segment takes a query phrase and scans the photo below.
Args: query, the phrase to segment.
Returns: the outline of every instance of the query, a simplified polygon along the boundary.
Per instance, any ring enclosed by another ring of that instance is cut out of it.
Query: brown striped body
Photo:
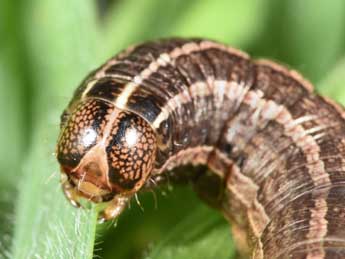
[[[175,167],[187,164],[208,165],[217,181],[202,185],[197,191],[214,206],[220,209],[233,226],[234,235],[243,254],[252,253],[254,258],[345,258],[345,202],[343,198],[345,191],[345,125],[343,108],[312,92],[312,86],[295,72],[268,61],[253,61],[244,53],[212,41],[173,39],[146,43],[129,49],[110,60],[89,76],[77,90],[74,97],[62,118],[62,131],[57,149],[58,157],[65,177],[63,185],[67,196],[75,205],[79,196],[87,197],[96,202],[113,200],[102,216],[107,219],[118,216],[130,198],[151,181],[156,181]],[[217,189],[216,197],[208,197],[208,189]],[[200,177],[191,179],[200,187]]]

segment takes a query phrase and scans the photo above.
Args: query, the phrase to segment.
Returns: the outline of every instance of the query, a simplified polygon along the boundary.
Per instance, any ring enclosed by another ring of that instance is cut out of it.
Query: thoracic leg
[[[79,199],[78,192],[75,187],[70,182],[66,174],[61,174],[61,181],[62,187],[64,194],[69,202],[74,206],[76,207],[80,207],[81,206],[79,202],[78,201]]]
[[[100,223],[104,223],[103,222],[108,220],[115,219],[121,214],[126,207],[132,196],[133,195],[116,195],[109,203],[105,209],[99,214],[99,218],[98,219]]]

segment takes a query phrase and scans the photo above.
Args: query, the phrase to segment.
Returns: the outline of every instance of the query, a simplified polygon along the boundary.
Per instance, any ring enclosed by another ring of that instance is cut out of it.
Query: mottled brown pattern
[[[65,124],[59,138],[59,144],[57,147],[57,155],[59,161],[63,166],[74,167],[79,163],[83,155],[102,137],[105,126],[108,120],[108,115],[112,110],[111,105],[97,100],[87,100],[84,102],[80,102],[68,119],[65,116]],[[85,141],[84,140],[86,135],[91,137]]]
[[[139,117],[129,112],[121,112],[118,116],[111,130],[110,135],[106,142],[106,153],[108,154],[109,172],[108,172],[110,183],[114,189],[123,192],[137,190],[147,178],[152,169],[155,157],[155,137],[153,131],[148,123]]]
[[[58,159],[68,179],[62,184],[67,197],[75,205],[79,196],[87,197],[96,202],[112,200],[100,216],[102,221],[115,218],[122,212],[133,195],[143,186],[155,186],[147,182],[169,177],[169,170],[184,164],[206,164],[213,171],[212,178],[201,172],[199,177],[189,176],[201,198],[212,206],[219,209],[233,226],[233,233],[243,256],[255,258],[292,258],[325,259],[344,258],[345,252],[345,209],[344,191],[345,185],[345,113],[343,108],[331,100],[314,94],[312,85],[299,74],[271,61],[263,60],[254,61],[245,53],[212,41],[199,39],[170,39],[139,44],[124,51],[90,74],[76,91],[74,97],[62,116],[62,131],[57,149]],[[97,137],[90,142],[82,131],[91,126]]]
[[[109,77],[104,77],[99,80],[93,83],[92,87],[88,92],[83,94],[87,97],[92,97],[110,101],[114,100],[121,92],[125,86],[128,82],[120,80],[114,80],[113,78]]]

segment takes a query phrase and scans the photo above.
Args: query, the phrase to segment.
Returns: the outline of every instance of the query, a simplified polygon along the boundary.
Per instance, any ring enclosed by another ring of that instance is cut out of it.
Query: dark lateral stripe
[[[339,226],[345,226],[345,207],[343,203],[343,200],[345,196],[345,178],[342,182],[334,183],[332,188],[329,191],[328,197],[327,199],[328,209],[326,217],[326,220],[329,222],[327,232],[326,239],[332,239],[342,245],[343,249],[345,246],[345,228]]]
[[[126,84],[126,82],[117,80],[115,80],[112,78],[106,77],[104,77],[100,79],[94,82],[94,83],[87,92],[84,93],[87,94],[83,97],[94,97],[106,100],[110,102],[111,102],[119,95],[120,95],[124,88]]]
[[[148,121],[149,121],[151,124],[161,111],[161,108],[157,98],[153,99],[154,98],[148,98],[147,96],[143,95],[132,95],[133,99],[130,100],[127,104],[127,108],[131,111],[136,111],[134,112],[140,115],[144,115],[143,117]]]
[[[267,71],[270,71],[269,75],[270,74],[274,80],[278,80],[276,85],[272,87],[273,89],[277,87],[282,87],[284,86],[289,88],[298,86],[298,87],[302,88],[309,93],[312,93],[314,88],[312,84],[296,71],[294,70],[290,70],[283,66],[277,63],[264,59],[260,59],[254,61],[258,68],[262,68]],[[290,93],[289,89],[288,92]]]
[[[290,74],[288,70],[278,65],[271,66],[271,62],[267,61],[254,61],[256,73],[256,79],[254,88],[263,92],[265,97],[270,99],[274,101],[279,104],[285,105],[287,108],[291,107],[299,100],[304,96],[308,96],[310,93],[311,87],[306,87],[304,84],[304,80],[299,77],[295,77]]]

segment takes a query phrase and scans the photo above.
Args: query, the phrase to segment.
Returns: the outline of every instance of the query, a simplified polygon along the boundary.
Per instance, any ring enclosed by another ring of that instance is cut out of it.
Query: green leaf
[[[162,240],[157,244],[146,259],[158,259],[162,258],[169,259],[180,259],[188,258],[193,259],[234,258],[234,247],[230,235],[230,227],[222,217],[206,206],[199,205],[196,209],[191,212],[184,220],[174,227],[174,229]]]
[[[282,36],[284,40],[284,50],[289,64],[298,69],[307,77],[313,80],[319,80],[323,78],[325,74],[338,60],[344,49],[343,44],[344,33],[345,33],[343,25],[345,21],[345,2],[341,0],[326,1],[318,0],[306,0],[302,1],[296,0],[286,1],[285,11],[286,15],[282,22]]]
[[[13,214],[14,206],[17,196],[17,183],[21,178],[23,157],[30,134],[30,109],[27,107],[29,103],[27,96],[29,92],[25,83],[29,79],[25,65],[26,58],[23,49],[20,44],[21,34],[21,28],[15,16],[17,9],[8,1],[0,1],[0,35],[5,35],[0,43],[0,117],[2,121],[0,129],[0,141],[1,145],[0,154],[0,231],[0,258],[5,257],[9,257],[13,233],[14,219]]]
[[[98,65],[101,60],[101,52],[98,48],[99,35],[96,31],[96,20],[94,7],[91,3],[80,0],[69,1],[71,0],[56,1],[52,0],[42,1],[37,0],[23,3],[22,8],[22,14],[25,19],[24,29],[26,41],[20,44],[26,44],[30,58],[30,63],[25,65],[31,68],[34,83],[34,87],[32,95],[34,123],[32,140],[32,145],[29,150],[29,155],[23,164],[24,174],[18,182],[19,197],[16,204],[15,225],[12,254],[11,258],[92,258],[95,234],[96,220],[96,213],[94,209],[88,210],[76,210],[69,205],[60,190],[58,165],[53,154],[59,130],[59,116],[69,99],[74,88],[90,69]]]
[[[113,6],[112,10],[110,10],[109,15],[104,22],[104,31],[106,42],[106,47],[110,51],[109,55],[113,55],[121,49],[128,47],[129,44],[137,43],[144,40],[142,36],[147,32],[150,22],[151,16],[150,15],[161,1],[157,0],[147,0],[143,1],[129,0],[121,1],[117,4]]]

